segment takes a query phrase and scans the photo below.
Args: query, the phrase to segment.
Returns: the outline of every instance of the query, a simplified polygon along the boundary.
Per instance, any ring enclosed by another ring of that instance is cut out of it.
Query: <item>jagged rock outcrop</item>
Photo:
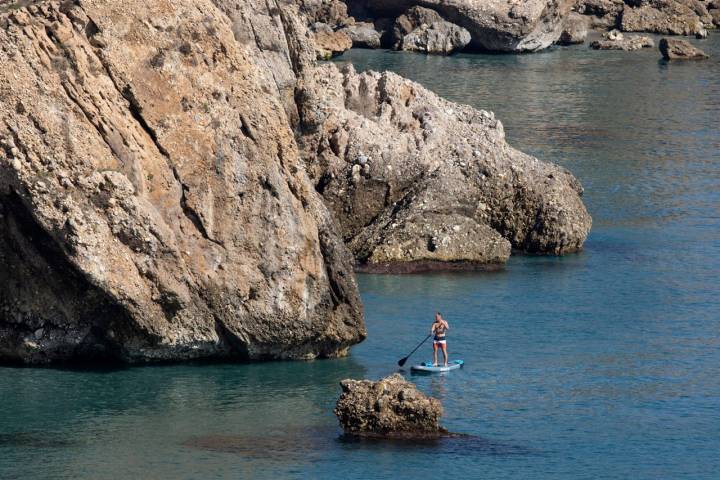
[[[346,27],[341,30],[341,32],[346,34],[351,39],[353,48],[365,48],[374,49],[381,48],[382,44],[382,37],[383,33],[377,30],[373,22],[356,22],[355,24]]]
[[[613,30],[603,35],[603,38],[595,41],[591,43],[590,47],[596,50],[616,50],[633,51],[640,50],[644,48],[652,48],[655,46],[654,42],[650,37],[637,35],[625,35],[617,30]]]
[[[700,60],[709,58],[709,56],[703,51],[685,40],[670,38],[662,38],[659,44],[659,49],[663,57],[667,60]]]
[[[499,264],[506,260],[512,246],[533,253],[565,253],[581,247],[591,222],[580,199],[581,186],[568,172],[518,152],[505,144],[501,124],[489,113],[446,102],[416,84],[391,74],[339,72],[334,65],[315,66],[315,39],[294,4],[260,0],[80,1],[44,0],[0,5],[0,251],[0,359],[36,363],[100,356],[130,362],[200,358],[303,358],[340,355],[366,335],[352,265],[416,265]],[[333,33],[349,26],[338,7],[317,16],[338,16]]]
[[[588,33],[588,18],[575,12],[571,12],[566,19],[558,43],[564,45],[580,44],[584,43]]]
[[[446,101],[417,84],[391,73],[356,73],[350,65],[341,71],[334,65],[322,65],[307,79],[300,94],[303,157],[308,159],[307,170],[338,220],[343,237],[355,255],[360,267],[370,270],[407,270],[431,268],[439,262],[451,262],[473,266],[502,264],[508,259],[512,247],[531,253],[567,253],[581,248],[592,223],[580,197],[582,189],[578,181],[565,169],[539,161],[512,148],[505,141],[503,126],[491,113]]]
[[[288,43],[306,41],[294,33],[289,9],[240,1],[178,0],[174,2],[83,0],[78,2],[42,1],[25,8],[14,5],[0,16],[0,284],[0,359],[34,363],[99,356],[130,362],[208,357],[225,358],[302,358],[339,355],[366,335],[350,260],[327,211],[305,174],[290,126],[293,110],[287,100],[295,85],[291,65],[301,63],[300,48],[287,48]]]
[[[520,2],[508,0],[347,0],[351,13],[356,10],[375,18],[386,17],[397,17],[411,7],[418,6],[436,10],[445,20],[468,30],[471,35],[471,47],[478,49],[507,52],[527,52],[541,50],[556,42],[561,34],[563,21],[574,4],[574,0],[531,0]]]
[[[448,431],[440,426],[440,419],[443,413],[442,406],[438,400],[424,395],[412,384],[396,373],[378,381],[345,379],[341,383],[342,392],[334,410],[341,426],[346,433],[356,435],[391,438],[414,439],[424,439],[448,436]]]
[[[315,48],[317,58],[323,60],[328,60],[336,56],[341,54],[353,46],[353,42],[349,35],[343,31],[334,31],[325,23],[315,24],[313,30],[313,41]]]
[[[610,28],[616,26],[618,18],[624,7],[624,0],[579,0],[574,7],[575,11],[590,18],[592,27],[597,28]]]
[[[622,11],[619,23],[621,30],[629,32],[646,32],[675,35],[694,35],[705,30],[704,22],[711,24],[712,19],[701,2],[692,0],[640,0],[638,1],[627,1]]]
[[[463,48],[471,41],[470,33],[463,28],[443,20],[438,13],[433,10],[420,7],[413,7],[396,19],[393,31],[394,42],[393,49],[446,55]]]

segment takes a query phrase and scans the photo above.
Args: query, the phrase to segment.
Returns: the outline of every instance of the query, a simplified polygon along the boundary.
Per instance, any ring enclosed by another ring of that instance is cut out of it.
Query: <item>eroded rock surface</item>
[[[334,410],[341,426],[346,433],[357,435],[414,439],[435,438],[448,435],[448,431],[440,426],[440,419],[443,413],[441,402],[419,392],[415,385],[405,380],[401,375],[396,373],[376,382],[368,380],[354,380],[348,379],[341,382],[342,392]]]
[[[100,355],[130,362],[207,357],[230,358],[302,358],[338,355],[365,336],[362,314],[349,256],[334,229],[332,220],[303,170],[281,94],[293,81],[270,69],[274,39],[285,38],[280,12],[243,2],[192,0],[165,2],[85,0],[78,2],[45,1],[5,12],[0,19],[0,284],[0,359],[35,363]],[[272,26],[264,36],[245,36],[245,24]],[[219,7],[244,15],[232,19]]]
[[[652,48],[656,45],[650,37],[637,35],[625,35],[617,30],[613,30],[603,35],[603,38],[595,41],[590,44],[591,48],[598,50],[616,50],[633,51],[640,50],[644,48]]]
[[[689,0],[680,1],[670,0],[644,0],[631,2],[627,1],[620,18],[620,27],[623,31],[634,32],[646,32],[677,35],[694,35],[705,30],[704,21],[712,24],[712,19],[701,2]]]
[[[536,51],[546,48],[558,40],[562,30],[563,20],[574,4],[574,0],[531,0],[519,2],[512,0],[377,0],[346,0],[352,10],[357,9],[378,17],[397,17],[411,7],[418,6],[436,10],[445,20],[468,30],[471,36],[471,46],[478,49],[508,52],[519,52]]]
[[[471,40],[469,32],[463,28],[443,20],[441,16],[433,10],[420,7],[412,7],[396,20],[393,32],[394,42],[393,48],[399,50],[412,51],[436,54],[449,54],[466,46]]]
[[[371,270],[425,268],[436,262],[453,262],[474,265],[502,264],[508,259],[512,247],[531,253],[566,253],[580,249],[591,226],[591,220],[580,198],[582,187],[568,171],[517,151],[506,143],[502,123],[491,113],[446,101],[417,84],[391,73],[358,73],[349,65],[341,71],[334,65],[323,65],[314,71],[301,93],[302,146],[309,174],[336,217],[343,236],[360,266]]]
[[[558,43],[564,45],[580,44],[584,43],[588,33],[588,18],[572,11],[565,21],[561,35],[559,39]]]
[[[700,60],[709,58],[709,56],[703,51],[684,40],[671,38],[662,38],[659,44],[659,48],[661,53],[666,60]]]

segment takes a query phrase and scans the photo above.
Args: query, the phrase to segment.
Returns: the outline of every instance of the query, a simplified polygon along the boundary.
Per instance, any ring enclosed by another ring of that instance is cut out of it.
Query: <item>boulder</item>
[[[572,11],[565,21],[561,35],[558,43],[562,45],[581,44],[585,42],[588,32],[588,18]]]
[[[720,9],[718,8],[714,8],[709,10],[709,15],[711,16],[713,24],[716,27],[720,27]]]
[[[72,2],[50,0],[0,14],[0,83],[3,87],[0,120],[0,360],[37,363],[102,357],[131,363],[206,358],[237,359],[300,358],[341,355],[365,336],[361,306],[352,270],[352,259],[336,232],[331,216],[306,174],[295,141],[284,92],[294,90],[290,57],[300,64],[300,47],[288,50],[298,20],[292,10],[269,9],[264,2],[181,0],[163,2],[95,0]]]
[[[597,50],[619,50],[632,51],[639,50],[643,48],[651,48],[655,46],[654,42],[650,37],[635,35],[624,35],[615,29],[603,35],[603,39],[592,42],[590,47]]]
[[[706,59],[710,57],[707,54],[687,41],[679,39],[667,38],[662,38],[659,44],[659,48],[662,55],[666,60],[682,60],[686,59],[695,60]]]
[[[463,28],[443,20],[438,13],[433,10],[420,7],[413,7],[397,18],[393,31],[394,44],[393,48],[399,50],[412,51],[439,54],[449,54],[466,46],[470,41],[470,33]]]
[[[337,56],[353,47],[353,42],[349,35],[344,31],[334,31],[326,24],[313,24],[313,38],[317,59],[322,60],[328,60],[333,57]]]
[[[443,413],[442,406],[438,400],[424,395],[411,383],[407,381],[399,374],[396,373],[378,381],[345,379],[340,383],[342,392],[334,410],[341,426],[347,434],[378,437],[410,439],[426,439],[447,436],[449,432],[440,426],[440,419]]]
[[[560,254],[580,250],[590,228],[591,220],[580,198],[582,189],[578,181],[566,170],[521,153],[506,144],[502,123],[491,113],[446,101],[417,84],[391,73],[357,72],[350,66],[322,65],[306,80],[300,93],[302,138],[301,142],[309,173],[338,222],[342,236],[355,255],[359,269],[397,271],[426,270],[440,264],[471,267],[501,265],[507,260],[512,247],[530,253]]]
[[[376,49],[382,47],[382,32],[378,31],[373,23],[367,22],[356,22],[355,24],[342,29],[341,32],[347,35],[351,39],[353,48],[363,48]]]
[[[513,0],[452,0],[424,0],[420,2],[413,0],[346,0],[351,8],[364,11],[377,17],[384,16],[397,16],[414,6],[420,6],[436,10],[445,20],[468,30],[471,36],[470,46],[476,49],[505,52],[530,52],[544,49],[556,42],[560,36],[564,19],[571,9],[576,0],[529,0],[520,2]]]
[[[696,11],[692,2],[683,2],[672,0],[645,0],[636,2],[636,6],[626,5],[622,12],[620,20],[620,29],[627,32],[646,32],[670,35],[693,35],[705,29],[702,20]]]
[[[354,24],[354,19],[348,15],[347,6],[345,2],[341,0],[292,0],[298,5],[300,13],[304,16],[309,24],[318,23],[323,23],[328,24],[331,28],[336,29]]]

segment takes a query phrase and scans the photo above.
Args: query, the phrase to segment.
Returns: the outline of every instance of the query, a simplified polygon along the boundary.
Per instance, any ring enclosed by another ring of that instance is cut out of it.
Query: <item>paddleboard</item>
[[[445,372],[461,368],[464,364],[464,360],[456,360],[449,362],[448,366],[433,366],[432,362],[426,362],[422,364],[418,365],[413,365],[410,369],[414,371],[434,373]]]

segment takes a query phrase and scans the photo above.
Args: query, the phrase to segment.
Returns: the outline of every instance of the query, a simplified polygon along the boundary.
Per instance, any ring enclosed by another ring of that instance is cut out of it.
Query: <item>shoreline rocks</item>
[[[710,58],[707,54],[700,49],[694,46],[685,40],[669,38],[662,38],[659,44],[659,49],[664,59],[669,60],[700,60]]]
[[[563,21],[571,9],[574,2],[570,0],[533,0],[518,2],[503,0],[492,2],[485,2],[478,0],[462,0],[451,2],[440,0],[424,0],[420,2],[409,0],[347,0],[350,12],[359,11],[370,17],[397,17],[409,8],[419,6],[435,10],[447,21],[466,29],[471,35],[470,48],[482,50],[500,52],[531,52],[545,49],[557,41],[561,34]]]
[[[586,17],[575,12],[571,12],[564,22],[563,29],[559,39],[557,43],[563,45],[583,44],[588,36],[588,25],[589,21]]]
[[[443,413],[442,406],[438,400],[426,396],[417,390],[415,385],[406,380],[400,374],[396,373],[378,381],[345,379],[341,382],[342,392],[334,410],[340,424],[346,434],[371,437],[402,439],[430,439],[446,437],[452,435],[440,425],[440,419]]]
[[[315,63],[317,42],[295,4],[272,7],[258,0],[177,0],[173,3],[99,0],[78,3],[48,0],[0,14],[0,77],[6,100],[0,106],[0,297],[0,360],[31,364],[98,359],[137,363],[207,358],[234,360],[293,359],[340,356],[366,336],[353,265],[465,265],[494,267],[504,262],[513,247],[529,253],[563,254],[581,248],[592,222],[581,200],[582,186],[567,170],[540,161],[507,146],[502,125],[493,114],[443,100],[421,86],[393,74],[361,73]],[[338,33],[354,24],[341,3],[305,1],[302,6],[316,22],[315,32]]]
[[[336,65],[322,65],[313,71],[313,77],[305,79],[300,95],[301,145],[309,175],[337,220],[341,234],[362,270],[387,269],[394,263],[398,271],[411,270],[413,265],[430,265],[440,261],[468,266],[504,264],[513,248],[530,253],[561,254],[580,250],[590,228],[591,220],[581,200],[582,188],[577,180],[566,170],[521,153],[506,144],[502,123],[491,113],[446,101],[419,85],[392,73],[357,72],[349,65],[340,70]]]
[[[446,21],[434,10],[416,6],[411,8],[396,19],[393,31],[393,48],[397,50],[411,51],[446,55],[462,49],[469,44],[471,40],[470,33],[465,29]]]
[[[597,40],[591,43],[590,47],[596,50],[616,50],[633,51],[640,50],[644,48],[653,48],[655,45],[654,41],[649,37],[636,35],[625,35],[617,30],[613,30],[605,34],[601,40]]]

